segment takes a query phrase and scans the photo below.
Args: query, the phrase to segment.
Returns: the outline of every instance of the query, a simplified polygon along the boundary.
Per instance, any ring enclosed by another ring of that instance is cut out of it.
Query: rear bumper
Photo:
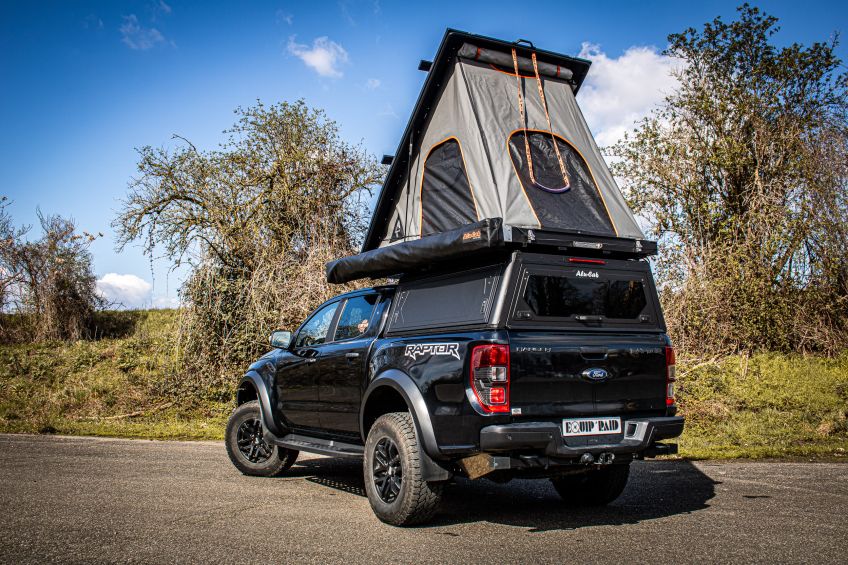
[[[554,422],[533,422],[487,426],[480,431],[480,450],[485,453],[494,453],[531,451],[549,456],[566,458],[579,457],[586,453],[643,454],[649,456],[669,451],[654,449],[654,444],[659,440],[677,437],[682,433],[684,425],[684,417],[669,417],[639,418],[622,421],[624,432],[612,438],[609,443],[601,442],[584,445],[567,445],[562,435],[561,426]]]

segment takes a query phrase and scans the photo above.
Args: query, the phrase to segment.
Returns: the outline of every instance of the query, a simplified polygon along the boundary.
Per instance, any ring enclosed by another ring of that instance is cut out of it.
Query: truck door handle
[[[350,360],[358,358],[361,355],[357,352],[349,352],[345,354],[345,357]]]
[[[316,359],[319,355],[319,351],[315,349],[306,349],[304,350],[300,350],[297,354],[302,358],[303,362],[308,363],[313,363],[318,359]]]

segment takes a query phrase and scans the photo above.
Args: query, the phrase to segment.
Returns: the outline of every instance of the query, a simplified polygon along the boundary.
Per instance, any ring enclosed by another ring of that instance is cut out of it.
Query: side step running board
[[[274,443],[283,447],[296,450],[323,455],[350,458],[362,458],[364,451],[364,447],[360,445],[350,444],[333,440],[310,437],[292,433],[275,439]]]

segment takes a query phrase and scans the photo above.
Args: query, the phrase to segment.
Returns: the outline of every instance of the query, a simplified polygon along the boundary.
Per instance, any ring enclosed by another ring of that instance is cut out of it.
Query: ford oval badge
[[[582,374],[583,377],[589,380],[597,382],[603,381],[607,379],[609,375],[605,369],[597,368],[590,368],[583,371]]]

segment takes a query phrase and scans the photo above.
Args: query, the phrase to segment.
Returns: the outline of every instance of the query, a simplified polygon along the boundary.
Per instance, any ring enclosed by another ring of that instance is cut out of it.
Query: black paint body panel
[[[649,266],[645,261],[610,260],[589,266],[601,277],[631,276],[638,278],[646,288],[645,307],[639,319],[592,323],[517,316],[526,307],[521,298],[528,274],[541,270],[573,273],[570,256],[515,253],[504,263],[484,258],[458,272],[434,274],[401,281],[398,285],[361,290],[334,298],[342,312],[345,300],[365,294],[379,294],[368,331],[357,338],[323,344],[304,349],[274,350],[253,365],[247,375],[255,387],[263,387],[263,420],[274,434],[292,433],[362,445],[367,434],[365,413],[377,390],[389,386],[411,410],[426,453],[435,460],[452,460],[481,450],[481,432],[487,428],[491,445],[512,441],[495,437],[493,430],[510,430],[512,426],[545,434],[561,429],[563,417],[618,416],[626,423],[674,416],[675,408],[665,406],[665,348],[669,343]],[[469,381],[470,352],[474,346],[488,343],[508,344],[510,351],[510,398],[512,414],[485,414],[476,402]],[[620,434],[601,437],[554,437],[555,453],[563,454],[613,443],[618,451],[633,452],[652,447],[652,437],[637,443],[624,437],[623,427]],[[435,307],[424,309],[413,292],[423,292]],[[664,433],[679,434],[683,420],[676,419]],[[474,314],[458,322],[452,314],[457,308]],[[418,324],[409,317],[426,311],[426,323]],[[587,378],[589,373],[605,376],[597,381]],[[480,285],[466,283],[479,275]],[[415,307],[403,311],[404,302]],[[335,330],[335,318],[329,336]]]

